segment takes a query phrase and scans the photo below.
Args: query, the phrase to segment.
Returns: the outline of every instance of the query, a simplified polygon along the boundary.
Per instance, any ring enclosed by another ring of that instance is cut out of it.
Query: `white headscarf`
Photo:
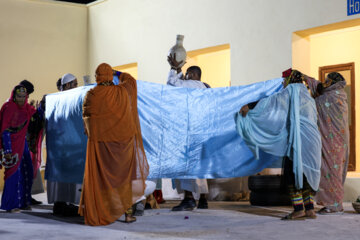
[[[76,80],[76,77],[70,73],[66,73],[68,74],[64,74],[61,79],[61,91],[63,90],[62,87],[63,85],[73,81]]]

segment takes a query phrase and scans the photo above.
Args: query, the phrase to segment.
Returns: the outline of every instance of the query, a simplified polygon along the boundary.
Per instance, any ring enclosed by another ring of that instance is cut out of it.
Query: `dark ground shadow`
[[[52,213],[53,207],[52,205],[46,205],[40,204],[42,205],[33,205],[32,208],[34,211],[22,211],[21,213],[32,216],[34,216],[46,219],[50,219],[66,223],[75,224],[79,224],[84,225],[84,218],[80,216],[68,217],[55,215]],[[43,210],[49,210],[47,211],[36,211],[38,209]]]
[[[33,210],[34,209],[39,209],[52,211],[53,207],[53,205],[47,205],[42,204],[38,205],[33,205],[31,206]]]
[[[72,217],[66,217],[54,215],[53,214],[52,212],[44,212],[24,211],[23,214],[28,214],[26,215],[34,216],[46,219],[51,219],[53,220],[71,224],[77,224],[84,225],[84,218],[80,216]]]
[[[280,218],[292,211],[292,206],[282,206],[278,207],[266,206],[265,207],[259,206],[253,206],[247,201],[236,201],[238,202],[230,201],[208,201],[209,210],[221,210],[236,211],[249,214],[261,216],[266,216],[271,217]],[[160,208],[164,209],[165,208],[171,210],[171,208],[179,204],[181,201],[168,200],[163,204],[159,204]]]

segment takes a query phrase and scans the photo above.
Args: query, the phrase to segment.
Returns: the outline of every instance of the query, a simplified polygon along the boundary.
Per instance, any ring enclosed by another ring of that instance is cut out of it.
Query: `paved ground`
[[[344,239],[348,240],[360,239],[360,215],[354,212],[350,203],[345,203],[345,211],[344,215],[320,216],[314,220],[290,221],[281,221],[280,217],[291,211],[291,207],[255,207],[246,202],[209,202],[210,210],[195,210],[191,212],[171,212],[170,208],[178,203],[178,201],[167,201],[159,210],[146,210],[144,216],[137,218],[137,222],[130,224],[122,223],[123,216],[119,221],[107,226],[96,227],[84,226],[82,217],[54,217],[51,212],[52,206],[46,204],[33,207],[32,211],[10,214],[0,210],[0,240],[15,239],[32,239],[36,240],[69,239],[190,239],[285,239],[299,240],[308,239]],[[46,201],[45,194],[35,195],[35,198]]]

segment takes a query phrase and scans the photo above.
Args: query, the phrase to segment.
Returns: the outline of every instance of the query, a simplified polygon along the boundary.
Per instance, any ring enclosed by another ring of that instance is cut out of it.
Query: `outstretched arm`
[[[317,80],[315,80],[315,79],[304,74],[303,77],[304,75],[304,80],[306,85],[307,85],[311,92],[311,95],[314,97],[318,96],[318,92],[317,89],[319,84],[321,84],[321,82]]]
[[[243,106],[240,110],[239,113],[243,116],[241,117],[246,117],[247,114],[250,110],[255,108],[258,102],[257,100],[256,102],[252,102]]]

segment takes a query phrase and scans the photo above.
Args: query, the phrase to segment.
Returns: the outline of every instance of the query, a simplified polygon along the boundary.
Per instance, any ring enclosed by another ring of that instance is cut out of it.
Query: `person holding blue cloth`
[[[184,192],[184,198],[180,204],[172,208],[172,212],[173,211],[193,210],[196,206],[196,202],[193,196],[193,193],[200,194],[199,201],[197,207],[199,209],[208,209],[208,203],[206,198],[206,194],[208,194],[208,185],[206,179],[175,179],[174,183],[179,194],[180,193]],[[176,87],[193,88],[198,88],[203,89],[211,87],[206,83],[201,81],[201,71],[200,67],[196,66],[192,66],[187,69],[185,76],[183,74],[180,66],[183,61],[177,62],[176,59],[176,53],[173,55],[168,56],[168,61],[171,68],[168,76],[167,85]]]
[[[289,69],[283,73],[284,82],[283,83],[284,89],[277,93],[268,97],[262,99],[251,109],[246,105],[241,108],[239,113],[235,115],[236,128],[239,134],[251,150],[257,159],[259,158],[259,149],[275,156],[284,157],[284,176],[293,206],[294,211],[281,219],[286,220],[296,220],[308,218],[316,218],[314,207],[314,193],[319,189],[321,160],[321,137],[317,125],[317,112],[315,103],[303,82],[303,74],[296,70]]]

